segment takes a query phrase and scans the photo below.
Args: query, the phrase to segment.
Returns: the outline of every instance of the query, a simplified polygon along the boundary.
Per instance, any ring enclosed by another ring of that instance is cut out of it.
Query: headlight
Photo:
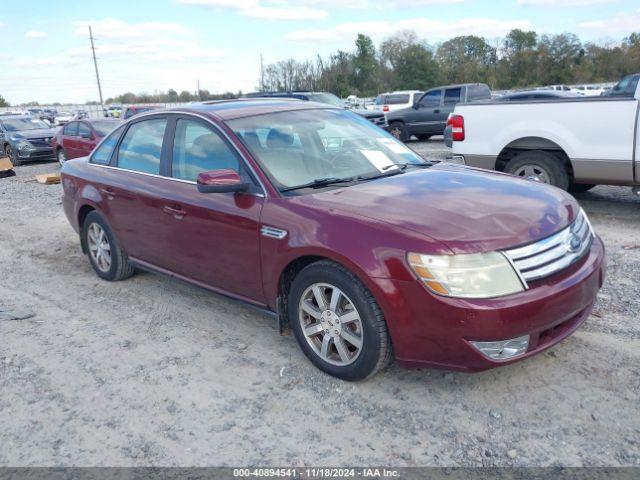
[[[518,275],[507,258],[502,253],[496,252],[456,255],[426,255],[414,253],[408,253],[408,261],[412,269],[427,288],[436,294],[454,297],[473,298],[487,298],[510,294],[523,291],[524,287]]]
[[[33,145],[29,142],[25,140],[22,140],[17,143],[17,149],[20,150],[30,150],[34,148]]]

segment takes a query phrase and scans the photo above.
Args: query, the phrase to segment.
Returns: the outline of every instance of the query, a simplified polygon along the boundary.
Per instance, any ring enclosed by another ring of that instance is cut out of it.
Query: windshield
[[[41,120],[35,118],[25,117],[27,118],[13,119],[3,119],[2,122],[6,130],[10,132],[43,129],[48,129],[51,127]]]
[[[345,105],[343,101],[335,95],[330,93],[314,93],[308,95],[310,101],[327,104],[341,108],[345,108]]]
[[[99,136],[104,137],[114,129],[121,124],[119,121],[112,121],[107,120],[101,121],[92,122],[92,126]]]
[[[367,180],[371,177],[399,173],[408,165],[426,165],[422,158],[386,132],[359,116],[344,110],[318,109],[281,112],[232,120],[227,123],[244,142],[278,189],[284,191],[315,182],[319,185],[328,180],[335,184],[340,180],[355,182]],[[302,188],[295,193],[304,193],[306,189]]]

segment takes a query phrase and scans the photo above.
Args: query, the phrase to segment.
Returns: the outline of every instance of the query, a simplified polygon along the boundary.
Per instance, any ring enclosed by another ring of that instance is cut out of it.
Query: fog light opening
[[[470,341],[470,344],[487,357],[493,360],[503,360],[512,358],[526,353],[528,348],[530,337],[528,334],[517,338],[498,341],[486,342],[482,342]]]

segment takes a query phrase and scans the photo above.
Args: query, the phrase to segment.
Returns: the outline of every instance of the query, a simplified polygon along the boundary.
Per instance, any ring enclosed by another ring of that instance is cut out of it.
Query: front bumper
[[[596,237],[588,254],[578,262],[559,273],[531,284],[529,290],[495,299],[470,300],[441,297],[430,293],[417,281],[377,279],[376,288],[380,289],[382,307],[387,318],[397,362],[406,367],[433,367],[474,372],[488,369],[507,364],[532,356],[559,342],[574,332],[588,317],[594,305],[597,293],[604,281],[605,269],[604,247],[600,239]],[[530,334],[529,346],[526,353],[506,360],[490,359],[471,345],[471,341],[487,342],[514,338]]]
[[[55,155],[52,147],[40,147],[35,149],[27,150],[15,150],[18,158],[22,161],[52,161],[57,159]]]

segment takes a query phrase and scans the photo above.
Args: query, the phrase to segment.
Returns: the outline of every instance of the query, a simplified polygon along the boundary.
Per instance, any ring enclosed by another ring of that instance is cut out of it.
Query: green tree
[[[193,95],[188,91],[184,90],[180,93],[179,97],[179,101],[182,102],[188,102],[193,100]]]
[[[363,34],[358,34],[355,44],[356,48],[353,58],[353,80],[352,84],[356,92],[360,95],[371,95],[377,93],[378,67],[378,62],[376,58],[376,50],[373,42],[370,37]]]
[[[507,35],[503,42],[502,51],[502,57],[499,62],[497,80],[499,88],[523,87],[531,84],[535,82],[534,74],[536,70],[537,55],[536,54],[536,48],[538,40],[536,32],[532,31],[525,31],[518,29],[513,29]]]
[[[413,44],[401,49],[395,61],[393,89],[412,89],[425,90],[436,85],[439,81],[439,67],[432,52],[426,46],[418,44]]]
[[[437,57],[444,80],[449,83],[482,82],[486,82],[494,76],[497,57],[496,49],[490,45],[484,38],[472,35],[456,37],[443,43],[437,50]]]
[[[177,91],[173,89],[169,89],[167,93],[167,101],[172,103],[177,102],[179,97]]]
[[[0,96],[0,107],[9,107],[10,105],[1,94]]]

